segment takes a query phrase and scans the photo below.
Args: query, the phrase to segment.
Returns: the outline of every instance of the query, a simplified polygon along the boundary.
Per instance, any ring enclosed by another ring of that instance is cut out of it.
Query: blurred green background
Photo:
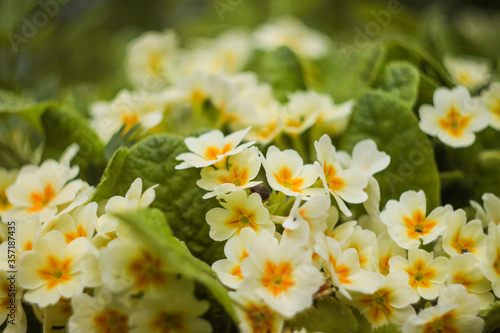
[[[302,19],[307,25],[320,30],[331,36],[337,45],[345,45],[353,42],[357,32],[374,19],[373,13],[386,9],[393,0],[377,1],[263,0],[217,0],[213,1],[149,0],[142,1],[124,0],[0,0],[0,88],[14,90],[36,100],[59,99],[70,102],[85,113],[89,102],[98,99],[112,99],[119,89],[127,87],[123,73],[123,59],[128,41],[145,31],[172,28],[178,32],[185,43],[189,36],[213,36],[229,27],[242,26],[255,27],[271,18],[286,15],[293,15]],[[500,3],[496,1],[422,1],[400,0],[401,12],[391,17],[391,22],[383,28],[379,38],[386,36],[408,35],[439,60],[444,54],[464,54],[485,57],[493,61],[498,59],[500,51]]]

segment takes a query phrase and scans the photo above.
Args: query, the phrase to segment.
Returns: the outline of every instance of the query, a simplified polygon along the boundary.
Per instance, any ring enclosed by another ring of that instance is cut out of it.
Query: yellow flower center
[[[417,260],[412,267],[407,268],[406,271],[409,275],[410,279],[409,284],[414,289],[418,287],[429,288],[431,285],[431,280],[435,277],[436,273],[434,269],[427,267],[425,262],[421,260]]]
[[[423,333],[458,333],[459,331],[455,324],[455,316],[454,311],[451,311],[440,318],[438,318],[426,324],[424,328]]]
[[[407,235],[411,238],[415,239],[419,237],[419,235],[425,235],[431,232],[433,228],[437,225],[437,222],[433,220],[426,220],[424,215],[420,210],[416,210],[411,217],[406,216],[402,218],[407,229]]]
[[[343,188],[345,185],[344,181],[340,178],[336,176],[336,170],[333,165],[325,165],[324,167],[324,171],[327,184],[327,186],[331,191],[335,192]]]
[[[158,258],[152,256],[150,252],[143,250],[139,256],[129,264],[127,268],[130,273],[136,277],[135,286],[136,290],[142,290],[151,285],[159,287],[165,283],[166,275],[162,268],[164,263]]]
[[[265,273],[261,280],[262,285],[269,289],[270,292],[275,296],[287,291],[290,288],[295,285],[294,277],[292,275],[292,267],[290,263],[282,263],[278,265],[272,262],[268,261],[265,267]]]
[[[128,324],[128,316],[118,311],[112,309],[108,309],[98,313],[94,316],[93,321],[98,333],[126,333],[129,331]]]
[[[266,306],[260,305],[251,304],[246,308],[246,313],[248,321],[249,322],[253,332],[258,333],[262,333],[275,332],[275,328],[273,322],[274,316],[274,312]]]
[[[43,192],[33,192],[30,194],[30,198],[32,203],[32,206],[27,210],[30,212],[38,212],[47,207],[52,200],[56,197],[56,194],[51,184],[50,183],[45,186]]]
[[[40,278],[46,281],[47,289],[51,289],[62,283],[72,280],[72,276],[70,273],[72,260],[70,259],[59,260],[59,259],[53,256],[48,256],[46,260],[46,265],[42,268],[37,271]]]
[[[152,320],[150,325],[153,331],[165,332],[167,333],[182,332],[186,331],[186,324],[184,316],[182,314],[174,313],[170,313],[162,311]]]
[[[148,68],[156,75],[160,74],[160,72],[162,68],[161,64],[162,60],[162,56],[160,52],[152,52],[149,57],[148,62]]]
[[[237,165],[233,164],[230,168],[229,173],[224,175],[220,177],[219,178],[219,182],[222,183],[232,183],[236,186],[241,186],[247,183],[248,181],[248,168],[241,168]]]
[[[122,117],[122,123],[125,127],[124,126],[124,130],[125,134],[127,132],[133,127],[139,123],[139,117],[137,113],[130,113],[126,112]]]
[[[448,111],[445,117],[439,120],[439,125],[445,130],[453,137],[458,137],[462,136],[463,131],[468,125],[471,119],[471,116],[467,116],[463,115],[453,106]]]
[[[230,151],[232,147],[230,143],[227,143],[222,149],[222,150],[217,147],[213,146],[207,147],[205,151],[205,158],[208,160],[216,160],[218,157],[218,155],[221,155],[226,153]]]
[[[287,167],[286,166],[281,168],[278,172],[273,174],[278,183],[283,186],[295,192],[302,192],[301,189],[303,182],[304,184],[304,179],[302,178],[294,178],[293,179],[291,170]]]

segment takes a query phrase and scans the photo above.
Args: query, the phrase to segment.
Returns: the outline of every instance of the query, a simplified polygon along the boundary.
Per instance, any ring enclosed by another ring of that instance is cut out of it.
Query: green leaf
[[[174,237],[172,232],[163,213],[159,210],[146,208],[117,215],[121,220],[133,228],[134,233],[142,238],[144,242],[153,248],[165,261],[172,270],[172,272],[179,273],[202,284],[209,290],[211,294],[234,320],[234,321],[239,322],[227,290],[219,281],[216,274],[207,264],[196,258],[191,254],[183,242]]]
[[[296,55],[287,47],[283,46],[269,53],[263,54],[258,65],[257,73],[262,80],[268,82],[273,86],[275,95],[279,101],[284,102],[287,100],[287,94],[296,90],[303,90],[306,88],[304,80],[302,67]]]
[[[400,332],[400,326],[396,325],[392,324],[394,325],[385,325],[373,330],[373,333],[396,333]]]
[[[500,329],[500,301],[497,301],[489,305],[487,309],[482,310],[478,313],[479,317],[484,318],[485,324],[483,331],[485,333],[489,333],[498,332]]]
[[[151,207],[159,208],[165,215],[175,235],[186,243],[192,253],[210,264],[223,257],[223,243],[213,241],[208,235],[209,227],[205,220],[205,216],[208,210],[218,205],[215,199],[206,200],[202,198],[204,191],[195,184],[200,177],[200,170],[194,168],[183,170],[175,170],[175,166],[180,163],[174,158],[187,150],[182,137],[174,135],[157,135],[145,139],[134,146],[129,150],[119,150],[114,156],[107,167],[101,184],[98,188],[95,197],[100,200],[109,198],[114,195],[125,195],[131,184],[138,177],[142,178],[144,188],[157,184],[161,185],[156,190],[156,198]]]
[[[11,91],[0,89],[0,113],[9,113],[20,112],[25,110],[34,106],[35,104],[34,102],[28,99],[22,97]]]
[[[308,309],[296,315],[289,323],[291,328],[297,330],[304,328],[309,332],[338,333],[344,333],[358,332],[359,324],[351,310],[348,306],[332,297],[331,297],[318,300],[316,306]]]
[[[359,101],[354,108],[350,124],[341,141],[340,149],[351,151],[354,145],[361,140],[368,139],[374,140],[379,150],[383,151],[391,156],[391,162],[387,169],[376,175],[381,189],[381,208],[390,199],[398,199],[403,192],[410,190],[424,190],[430,210],[440,204],[439,193],[440,188],[438,171],[434,159],[433,150],[427,137],[419,128],[417,118],[407,106],[394,97],[386,93],[377,91],[372,91],[366,93]]]
[[[388,92],[399,99],[402,102],[411,108],[414,106],[418,96],[419,86],[419,72],[411,63],[402,61],[392,61],[386,64],[382,77],[382,81],[380,87],[383,90]]]
[[[96,184],[98,182],[105,164],[104,153],[104,145],[98,136],[90,126],[85,118],[76,112],[63,107],[57,107],[54,105],[49,105],[41,117],[41,121],[45,131],[46,147],[43,156],[44,159],[49,158],[57,159],[68,146],[73,143],[77,143],[79,147],[79,152],[72,162],[80,167],[80,177],[82,177],[92,184]]]

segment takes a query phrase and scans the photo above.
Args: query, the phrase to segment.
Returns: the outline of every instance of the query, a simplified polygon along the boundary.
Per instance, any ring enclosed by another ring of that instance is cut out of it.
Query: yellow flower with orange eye
[[[435,208],[429,215],[426,215],[426,200],[424,192],[407,191],[402,194],[399,201],[393,200],[389,200],[384,210],[380,215],[380,219],[387,227],[388,232],[392,239],[401,247],[408,250],[412,245],[419,245],[421,240],[424,245],[434,240],[446,230],[446,216],[451,210],[451,206],[439,207]]]
[[[483,231],[482,222],[478,219],[467,222],[465,211],[460,209],[447,215],[447,228],[444,234],[442,244],[444,251],[449,255],[471,253],[478,259],[484,259],[486,255],[486,236]]]
[[[437,137],[445,144],[453,148],[466,147],[471,146],[475,140],[475,132],[479,132],[489,125],[489,115],[481,101],[471,97],[467,89],[461,85],[450,90],[444,87],[438,88],[434,93],[434,106],[424,104],[419,108],[420,120],[419,125],[422,131],[429,135]]]
[[[448,259],[441,257],[434,258],[433,253],[413,247],[408,250],[408,259],[398,256],[391,258],[389,261],[390,270],[404,270],[409,276],[409,285],[421,296],[425,299],[430,300],[436,298],[445,285],[447,268],[448,266]]]

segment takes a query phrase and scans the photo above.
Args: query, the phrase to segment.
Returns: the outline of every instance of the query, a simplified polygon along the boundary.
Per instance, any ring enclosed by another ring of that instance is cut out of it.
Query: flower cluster
[[[133,235],[116,215],[148,206],[155,200],[155,185],[143,191],[142,179],[138,178],[133,182],[125,196],[116,196],[99,203],[90,201],[95,189],[77,177],[80,168],[69,165],[77,150],[77,146],[71,146],[58,161],[48,159],[40,165],[27,165],[16,171],[0,170],[0,174],[5,175],[0,191],[2,204],[0,234],[1,239],[0,278],[1,288],[0,303],[6,305],[11,304],[13,291],[15,295],[14,316],[5,305],[0,313],[2,322],[6,320],[13,323],[8,325],[5,332],[27,332],[27,317],[23,309],[30,307],[42,321],[46,329],[52,331],[53,326],[66,327],[71,332],[163,332],[168,331],[211,332],[210,323],[198,317],[208,309],[208,302],[196,300],[194,293],[194,282],[179,275],[151,248],[150,244]],[[15,280],[8,279],[16,269]],[[13,280],[16,285],[14,289],[11,285]]]
[[[372,175],[385,169],[390,164],[390,156],[378,150],[373,140],[362,141],[355,145],[351,154],[337,150],[327,135],[315,142],[317,160],[312,164],[304,164],[300,155],[294,150],[281,151],[275,146],[269,147],[265,155],[252,146],[253,142],[240,144],[248,129],[225,136],[215,129],[197,138],[187,138],[186,143],[192,153],[179,154],[180,166],[201,168],[201,178],[197,184],[208,192],[207,198],[215,196],[222,207],[210,210],[206,216],[212,238],[216,241],[227,241],[224,248],[226,258],[215,262],[212,267],[217,273],[222,283],[232,290],[231,296],[238,307],[241,320],[240,329],[244,332],[280,332],[286,319],[311,306],[314,300],[332,294],[361,312],[374,328],[388,324],[401,325],[403,332],[428,332],[430,327],[437,332],[447,332],[443,327],[454,327],[459,331],[466,328],[478,333],[485,323],[476,314],[500,296],[498,262],[500,232],[497,213],[500,199],[491,194],[485,194],[484,198],[488,213],[476,202],[478,218],[468,221],[463,209],[454,210],[449,204],[428,210],[424,191],[407,191],[397,200],[390,200],[380,213],[379,207],[380,195],[378,182]],[[340,221],[338,209],[347,217],[352,214],[347,204],[365,203],[366,218],[379,225],[378,233],[363,227],[355,220]],[[273,192],[270,198],[258,193],[257,176],[262,163],[268,185]],[[432,302],[424,308],[421,300]],[[432,244],[435,251],[428,251],[428,244]],[[488,224],[488,234],[482,230]]]

